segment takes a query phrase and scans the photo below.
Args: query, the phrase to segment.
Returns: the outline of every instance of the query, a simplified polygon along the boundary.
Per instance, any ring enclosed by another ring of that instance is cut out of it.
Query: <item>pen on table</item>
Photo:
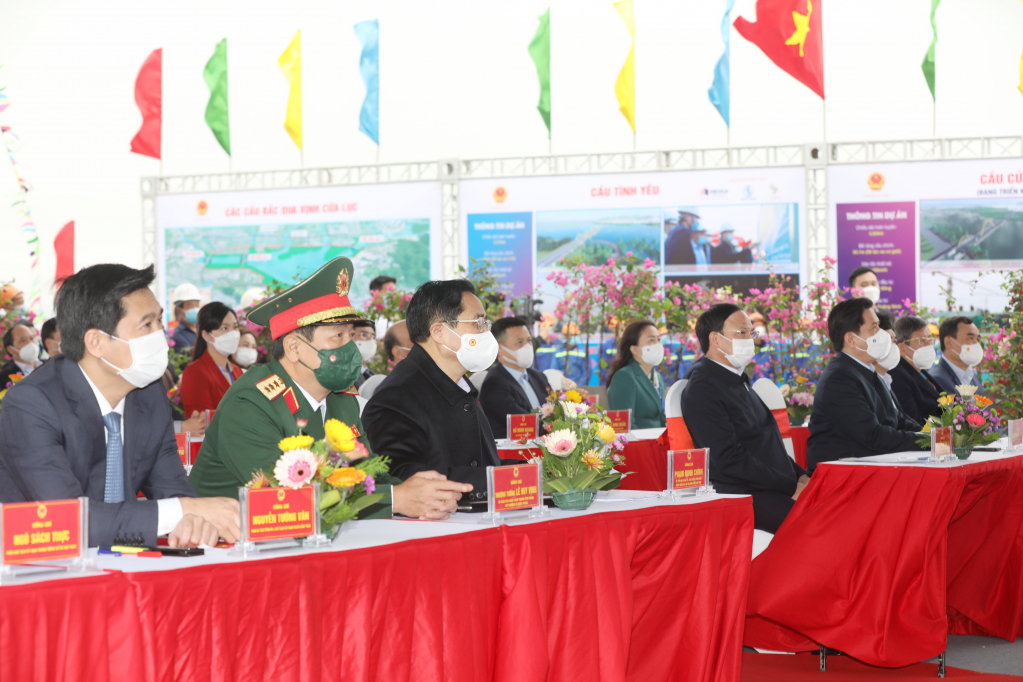
[[[137,554],[147,550],[143,547],[130,546],[111,546],[110,550],[124,554]]]
[[[104,554],[116,556],[121,556],[121,551],[115,551],[109,547],[98,547],[98,554]]]

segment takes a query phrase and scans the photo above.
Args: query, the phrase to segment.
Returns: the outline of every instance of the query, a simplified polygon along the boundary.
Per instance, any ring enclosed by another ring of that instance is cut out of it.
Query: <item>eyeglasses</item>
[[[760,332],[755,330],[751,331],[741,330],[722,330],[722,333],[726,333],[724,332],[735,334],[737,339],[748,339],[755,340],[760,336]]]
[[[927,336],[929,337],[919,337],[910,339],[904,342],[907,346],[915,348],[921,348],[934,345],[935,340],[933,337]]]
[[[457,323],[476,324],[478,333],[484,333],[490,331],[492,326],[492,322],[484,318],[480,317],[475,319],[467,320],[453,320]]]

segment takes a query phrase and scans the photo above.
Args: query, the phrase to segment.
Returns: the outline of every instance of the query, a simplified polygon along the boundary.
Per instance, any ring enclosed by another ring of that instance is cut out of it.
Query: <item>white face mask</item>
[[[213,337],[213,345],[216,350],[223,355],[229,356],[235,353],[238,349],[240,341],[241,335],[240,331],[236,330],[227,332],[219,336]]]
[[[890,348],[888,354],[881,359],[879,363],[885,370],[889,371],[895,368],[899,364],[901,356],[898,348],[896,344],[890,344]]]
[[[377,344],[375,340],[356,340],[355,343],[360,352],[364,363],[371,361],[377,353]]]
[[[446,328],[461,339],[460,348],[456,351],[446,346],[443,346],[456,354],[456,358],[466,371],[473,372],[479,372],[489,368],[496,360],[500,347],[492,332],[477,333],[473,334],[468,333],[460,335],[445,325]]]
[[[928,370],[933,366],[936,358],[936,353],[933,344],[914,349],[912,360],[915,367],[920,370]]]
[[[719,338],[724,338],[731,342],[732,348],[732,354],[724,354],[727,360],[736,369],[744,369],[752,359],[755,353],[755,345],[753,339],[730,339],[719,334]]]
[[[20,361],[26,364],[34,364],[37,362],[39,355],[39,349],[37,344],[34,341],[22,347],[19,351],[19,357]]]
[[[862,287],[863,297],[867,299],[876,304],[879,300],[881,295],[881,291],[879,287],[873,286],[869,286],[865,287]]]
[[[866,351],[871,358],[879,361],[887,356],[892,345],[891,338],[887,331],[880,329],[877,333],[868,339],[864,339],[855,334],[854,336],[867,344]]]
[[[532,344],[530,343],[515,351],[503,346],[500,347],[509,356],[509,360],[518,367],[524,370],[532,366],[534,359],[534,350]]]
[[[235,363],[242,367],[250,367],[257,361],[258,357],[256,349],[252,348],[238,348],[234,355]]]
[[[119,368],[103,358],[100,359],[118,371],[118,375],[137,388],[143,388],[162,377],[168,366],[169,347],[163,330],[158,330],[147,335],[126,341],[117,337],[107,334],[112,339],[128,344],[132,358],[132,365],[126,369]]]
[[[957,344],[960,345],[959,356],[961,361],[969,367],[973,367],[979,364],[983,358],[983,351],[982,347],[979,343],[975,344]]]
[[[655,366],[656,367],[662,363],[665,355],[664,345],[659,342],[657,343],[641,347],[641,358],[644,363]]]

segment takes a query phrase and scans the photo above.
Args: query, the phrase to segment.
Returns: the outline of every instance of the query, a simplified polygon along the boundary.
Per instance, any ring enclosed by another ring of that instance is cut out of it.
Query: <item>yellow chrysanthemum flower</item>
[[[325,433],[328,445],[335,451],[348,452],[352,450],[355,446],[355,436],[352,429],[337,419],[329,419],[324,425]]]
[[[573,403],[582,403],[582,396],[577,390],[571,390],[565,393],[565,401]]]
[[[591,449],[586,452],[581,458],[583,463],[592,470],[599,470],[602,465],[602,460],[598,453]]]
[[[298,449],[308,448],[312,446],[314,442],[313,437],[306,435],[297,435],[295,436],[287,437],[281,440],[278,445],[279,449],[283,452],[287,452]]]
[[[983,408],[991,405],[994,402],[990,399],[980,395],[975,395],[974,398],[976,406]]]
[[[366,478],[366,472],[350,467],[343,467],[335,470],[326,480],[328,484],[336,488],[344,488],[353,486],[363,482]]]
[[[606,423],[602,423],[597,427],[596,435],[603,440],[606,445],[614,441],[616,435],[612,426]]]
[[[945,395],[938,398],[939,405],[946,406],[952,403],[955,397],[949,395]]]

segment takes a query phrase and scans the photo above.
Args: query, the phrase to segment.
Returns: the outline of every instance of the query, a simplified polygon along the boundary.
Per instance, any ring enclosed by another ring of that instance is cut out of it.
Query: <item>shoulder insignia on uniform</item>
[[[283,394],[284,399],[290,411],[294,415],[298,411],[299,405],[292,387],[288,387]]]
[[[356,426],[353,425],[349,427],[355,438],[360,438],[361,434]]]
[[[270,400],[273,400],[288,388],[284,381],[274,373],[267,378],[254,384],[262,394]]]

